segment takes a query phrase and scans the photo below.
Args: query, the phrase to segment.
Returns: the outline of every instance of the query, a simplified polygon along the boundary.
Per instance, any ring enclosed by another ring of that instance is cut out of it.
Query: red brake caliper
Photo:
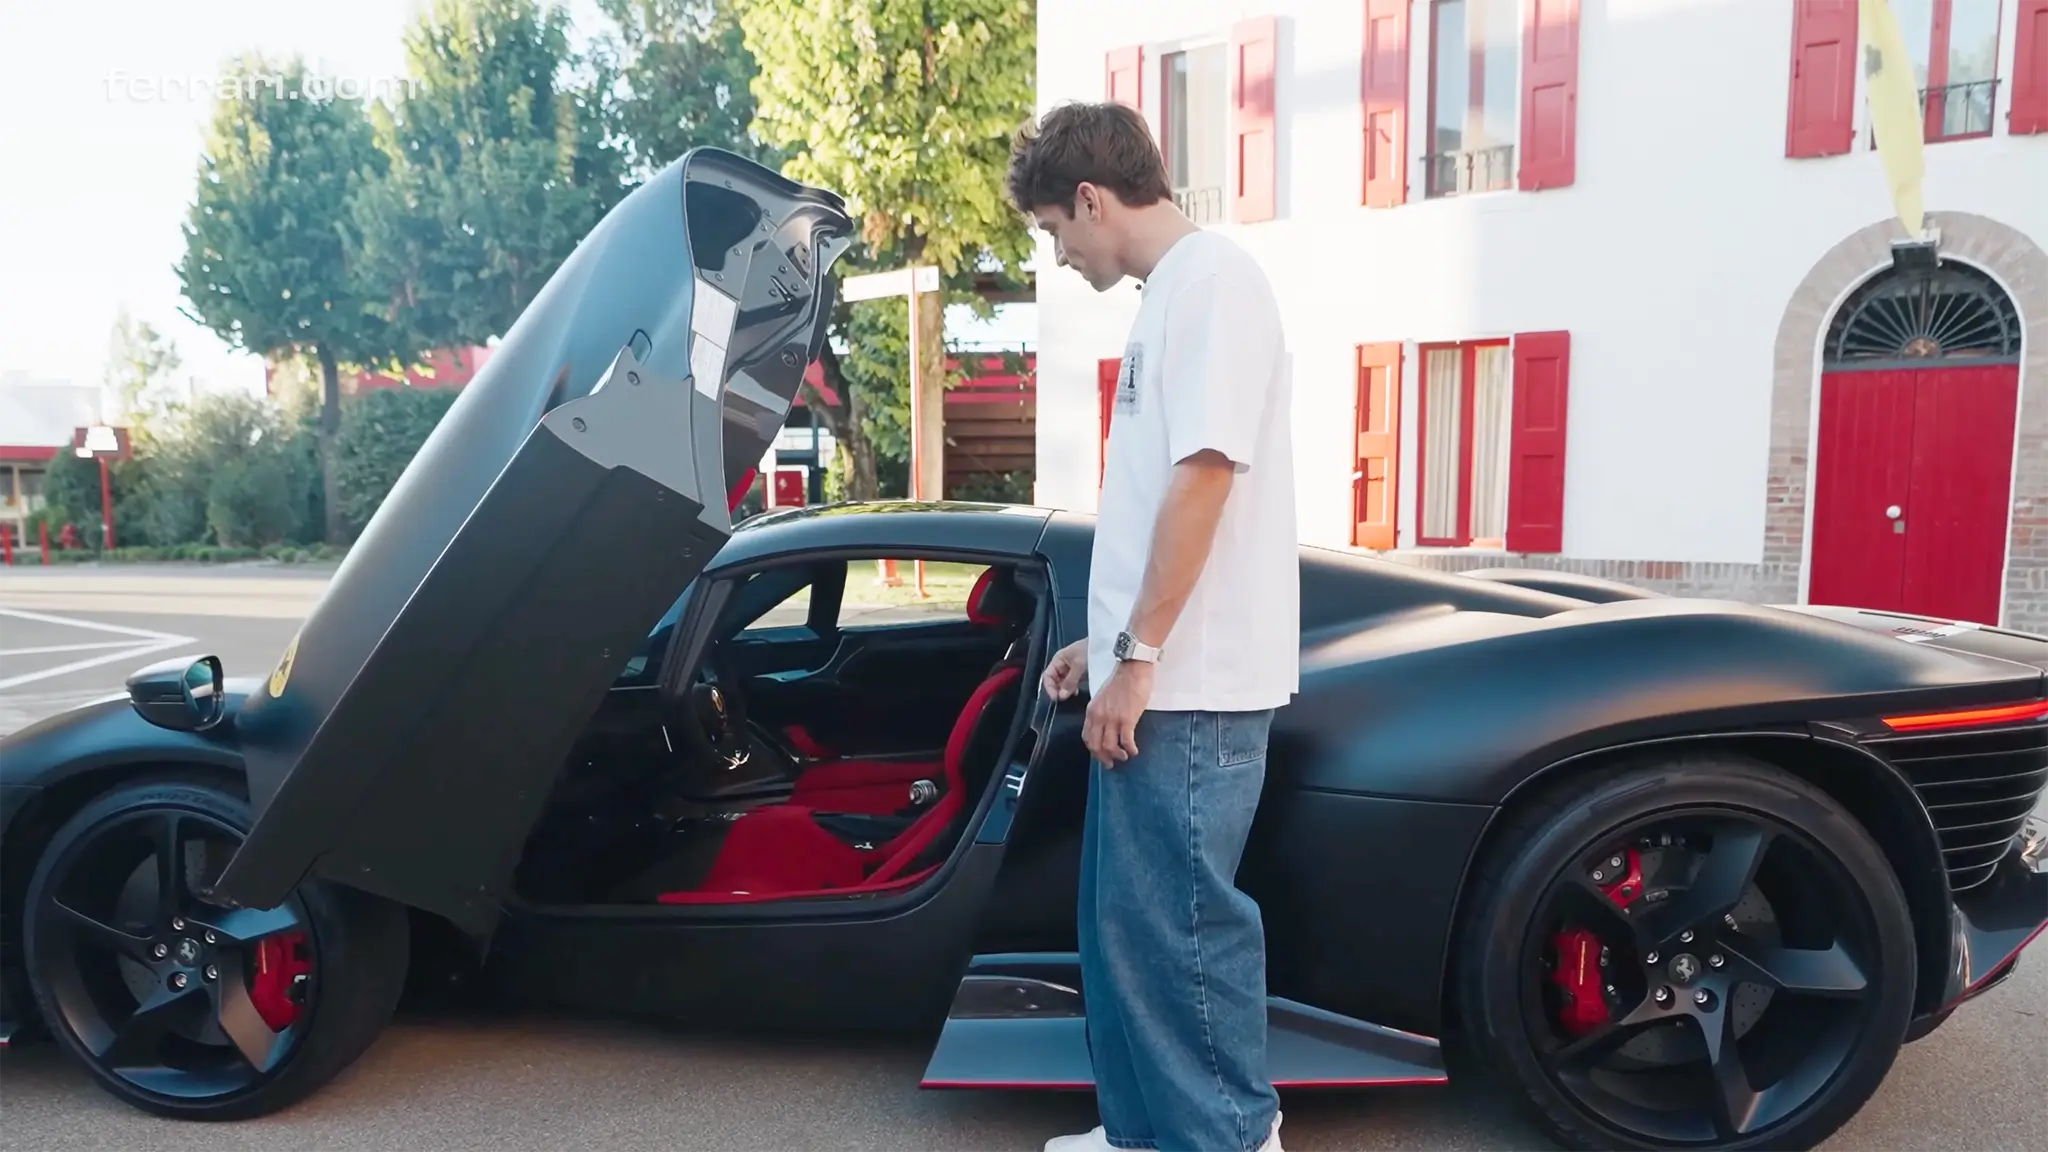
[[[273,1032],[281,1031],[296,1021],[301,1009],[295,990],[295,981],[311,972],[308,944],[304,933],[289,933],[263,939],[256,944],[256,966],[251,980],[250,999],[256,1010]]]
[[[1603,961],[1606,949],[1597,936],[1585,928],[1569,925],[1553,935],[1552,943],[1558,960],[1550,978],[1564,994],[1558,1021],[1569,1034],[1582,1035],[1609,1021],[1616,1005],[1608,994]],[[1611,858],[1594,871],[1594,881],[1608,899],[1619,907],[1627,907],[1640,895],[1643,887],[1638,852],[1632,848],[1626,850],[1619,868]]]

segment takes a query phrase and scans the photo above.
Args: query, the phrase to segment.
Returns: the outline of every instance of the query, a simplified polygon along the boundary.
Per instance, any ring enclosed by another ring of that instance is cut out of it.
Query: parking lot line
[[[108,643],[102,654],[55,666],[0,679],[0,691],[77,672],[117,661],[135,659],[193,642],[191,637],[17,609],[0,608],[0,615],[28,621],[123,635],[133,639]],[[98,646],[48,646],[42,651],[81,650]],[[0,655],[29,655],[34,651],[24,649]]]

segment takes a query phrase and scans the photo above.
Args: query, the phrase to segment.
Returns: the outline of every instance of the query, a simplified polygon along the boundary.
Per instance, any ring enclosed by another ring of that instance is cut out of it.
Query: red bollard
[[[46,566],[50,563],[47,521],[40,521],[39,526],[39,538],[42,564]]]
[[[13,566],[13,548],[11,528],[6,525],[0,525],[0,562],[8,566]]]

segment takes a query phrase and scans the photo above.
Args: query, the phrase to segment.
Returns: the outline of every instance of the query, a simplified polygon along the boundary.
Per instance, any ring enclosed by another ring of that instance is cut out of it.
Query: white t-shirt
[[[1125,350],[1114,400],[1090,570],[1088,674],[1093,691],[1100,691],[1116,668],[1114,640],[1129,625],[1142,584],[1157,517],[1176,463],[1204,449],[1216,450],[1235,464],[1235,475],[1205,567],[1160,652],[1150,710],[1255,711],[1283,706],[1299,686],[1299,561],[1285,344],[1277,304],[1263,270],[1244,249],[1220,234],[1199,230],[1174,243],[1152,272]]]

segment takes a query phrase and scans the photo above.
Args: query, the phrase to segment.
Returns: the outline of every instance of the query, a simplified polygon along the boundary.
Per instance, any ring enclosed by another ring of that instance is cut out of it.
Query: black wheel
[[[247,802],[210,785],[183,780],[124,785],[86,806],[57,832],[30,881],[25,906],[25,950],[33,993],[49,1030],[114,1095],[149,1112],[189,1119],[240,1120],[285,1108],[331,1080],[367,1048],[394,1011],[407,971],[407,920],[401,907],[352,890],[308,882],[277,910],[229,909],[205,898],[251,822]]]
[[[1564,1146],[1590,1148],[1809,1148],[1853,1117],[1881,1084],[1905,1038],[1916,980],[1913,932],[1905,896],[1882,852],[1861,825],[1826,794],[1795,776],[1738,755],[1698,755],[1579,776],[1517,808],[1477,871],[1460,924],[1454,993],[1468,1051],[1492,1077],[1512,1087],[1533,1120]]]

